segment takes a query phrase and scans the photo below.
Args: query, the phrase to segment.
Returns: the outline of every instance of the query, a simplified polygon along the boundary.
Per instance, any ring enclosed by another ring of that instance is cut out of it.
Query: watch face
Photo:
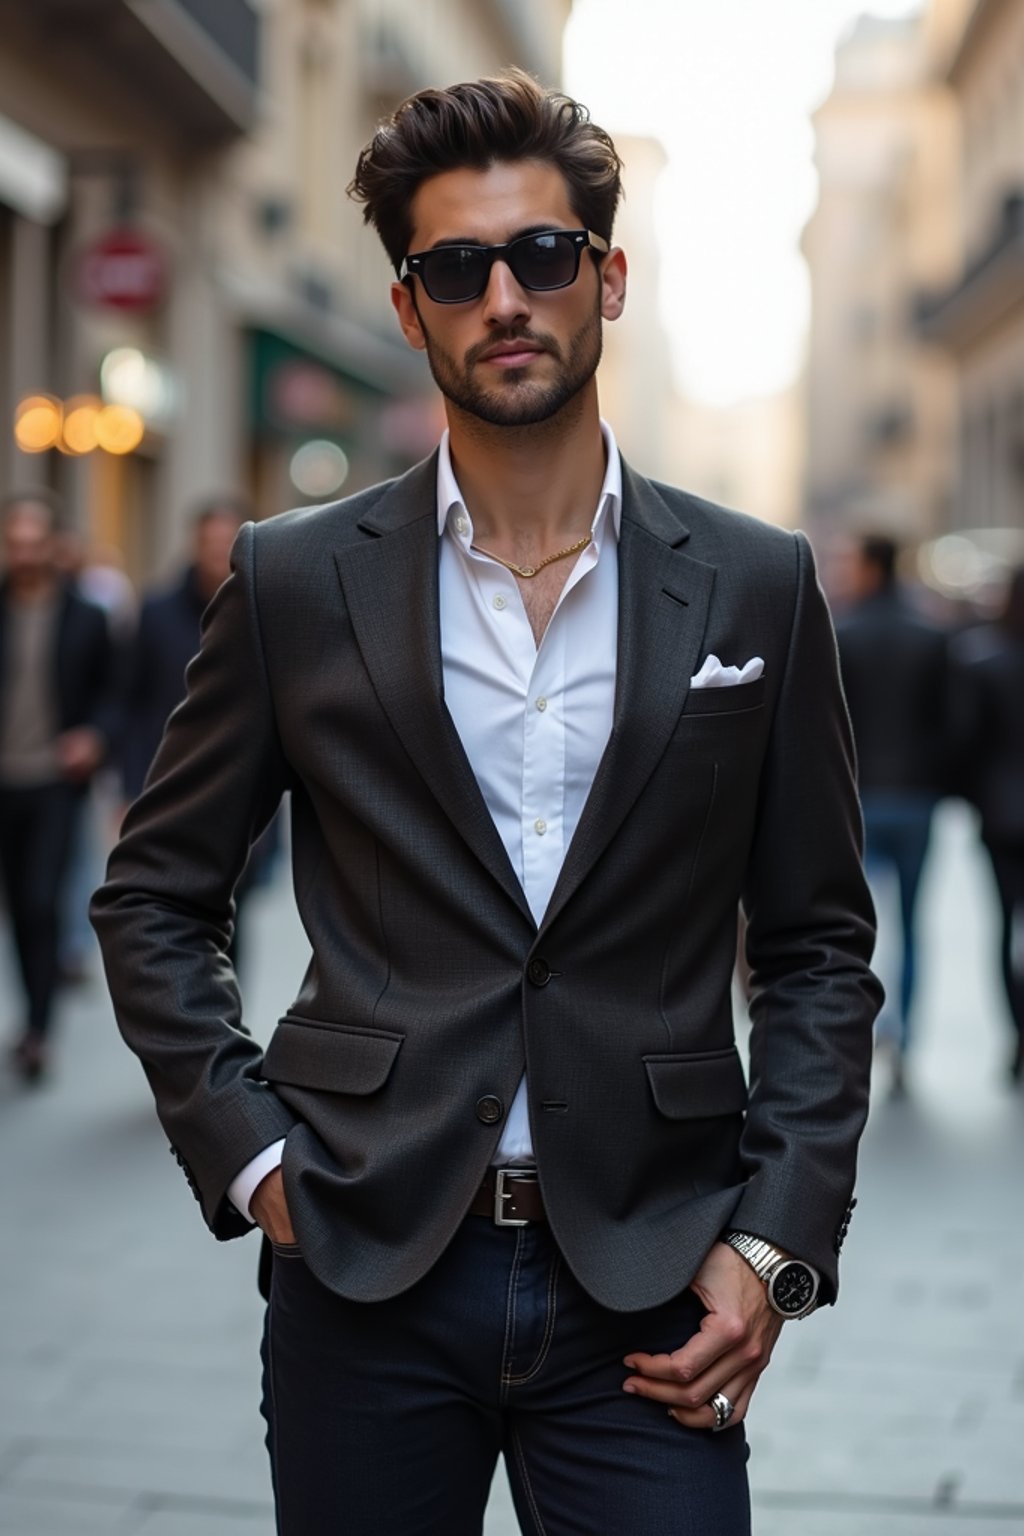
[[[817,1276],[807,1265],[798,1260],[791,1260],[780,1266],[773,1275],[770,1286],[770,1299],[775,1309],[784,1316],[792,1317],[801,1315],[814,1300],[817,1289]]]

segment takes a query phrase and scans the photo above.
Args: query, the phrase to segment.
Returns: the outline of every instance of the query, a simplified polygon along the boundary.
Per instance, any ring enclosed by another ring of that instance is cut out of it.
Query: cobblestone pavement
[[[944,810],[923,896],[924,982],[909,1099],[889,1103],[882,1071],[862,1158],[858,1208],[847,1245],[839,1307],[788,1328],[754,1404],[750,1429],[756,1536],[1004,1536],[1024,1532],[1024,1237],[1020,1188],[1024,1154],[1024,1098],[1000,1081],[1009,1036],[994,978],[991,890],[964,811]],[[260,1305],[254,1286],[255,1244],[210,1241],[156,1125],[139,1067],[119,1043],[100,983],[67,997],[58,1071],[50,1087],[28,1095],[0,1076],[0,1532],[13,1536],[272,1536],[273,1522],[257,1400]],[[303,946],[284,886],[257,898],[246,992],[253,1032],[266,1038],[303,965]],[[486,1536],[513,1536],[517,1528],[500,1474],[487,1517]]]

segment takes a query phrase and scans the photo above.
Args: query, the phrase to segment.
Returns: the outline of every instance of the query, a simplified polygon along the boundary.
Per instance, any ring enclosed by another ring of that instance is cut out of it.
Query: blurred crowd
[[[241,497],[221,496],[196,509],[180,569],[171,581],[138,596],[115,549],[89,547],[63,524],[60,505],[48,491],[32,490],[9,496],[2,507],[3,576],[0,580],[0,877],[23,994],[23,1012],[10,1047],[10,1065],[26,1082],[38,1082],[49,1068],[54,1007],[61,988],[88,975],[93,948],[85,910],[124,810],[142,788],[169,716],[183,695],[186,666],[198,648],[202,612],[227,575],[234,536],[250,513]],[[887,1057],[891,1093],[906,1093],[918,971],[917,904],[936,807],[947,796],[961,796],[976,808],[979,833],[991,864],[1001,917],[998,957],[1013,1033],[1007,1055],[1007,1075],[1018,1085],[1024,1073],[1024,569],[1012,573],[998,617],[981,622],[937,619],[921,591],[899,579],[899,550],[888,537],[867,536],[849,548],[831,583],[843,679],[857,748],[867,870],[899,928],[898,975],[878,1025],[877,1049]],[[280,841],[276,824],[257,843],[238,888],[232,958],[239,963],[240,912],[249,894],[270,877]],[[897,896],[892,905],[883,898],[886,880]]]
[[[991,864],[1000,908],[999,961],[1013,1035],[1007,1058],[1008,1078],[1018,1085],[1024,1073],[1024,627],[1024,568],[1011,573],[997,616],[981,624],[962,614],[942,622],[933,614],[930,593],[898,579],[900,549],[888,537],[867,535],[849,548],[833,599],[842,676],[856,745],[865,840],[865,864],[884,922],[890,911],[898,929],[898,968],[877,1026],[877,1048],[889,1058],[889,1084],[894,1097],[906,1093],[919,965],[917,922],[920,889],[936,808],[944,797],[960,796],[976,808],[980,836]]]
[[[91,549],[63,525],[60,504],[48,491],[32,490],[9,496],[2,505],[3,576],[0,582],[0,868],[9,929],[23,992],[23,1014],[10,1045],[10,1065],[27,1083],[40,1081],[50,1064],[54,1009],[60,990],[88,977],[93,949],[86,908],[125,808],[140,793],[169,716],[184,694],[186,666],[198,649],[203,611],[228,574],[231,546],[249,510],[239,497],[218,497],[199,508],[193,517],[190,546],[174,579],[138,597],[116,549]],[[236,892],[236,919],[231,958],[239,964],[240,911],[249,893],[269,877],[278,845],[277,827],[271,826],[255,846]]]

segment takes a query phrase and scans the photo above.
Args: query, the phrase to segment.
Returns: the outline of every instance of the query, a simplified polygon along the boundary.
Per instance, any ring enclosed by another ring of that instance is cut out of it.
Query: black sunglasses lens
[[[521,238],[511,245],[508,254],[509,264],[517,280],[526,288],[537,291],[568,286],[575,278],[578,268],[578,247],[571,236],[555,231]]]
[[[439,247],[423,257],[422,277],[429,296],[437,302],[460,302],[476,297],[483,291],[486,279],[487,263],[482,251],[471,247]]]
[[[519,238],[501,251],[517,281],[525,288],[535,291],[555,289],[570,285],[578,274],[579,248],[575,239],[569,234],[554,231]],[[489,249],[470,246],[443,246],[423,254],[420,273],[428,295],[436,302],[445,303],[465,302],[479,297],[486,287],[491,265]]]

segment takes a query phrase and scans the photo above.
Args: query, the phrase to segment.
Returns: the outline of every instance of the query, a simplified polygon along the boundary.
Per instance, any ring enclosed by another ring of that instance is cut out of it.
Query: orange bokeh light
[[[52,448],[58,444],[61,435],[63,411],[62,402],[52,397],[40,394],[26,397],[19,402],[15,413],[14,436],[19,448],[25,453],[40,453]]]
[[[100,410],[96,419],[96,439],[99,446],[110,454],[123,455],[133,452],[141,443],[145,433],[145,422],[140,413],[130,407],[115,405],[107,405]]]
[[[97,423],[102,404],[96,397],[85,395],[71,398],[65,405],[62,438],[59,446],[70,455],[82,455],[90,453],[96,448],[98,440]]]

